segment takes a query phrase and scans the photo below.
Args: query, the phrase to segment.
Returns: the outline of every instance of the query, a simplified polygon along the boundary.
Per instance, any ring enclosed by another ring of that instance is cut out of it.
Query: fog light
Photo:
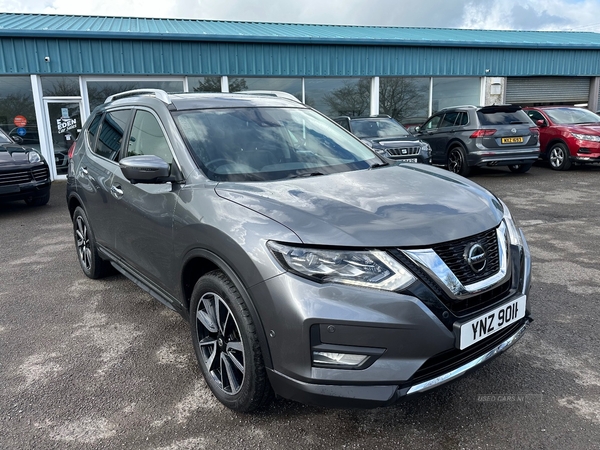
[[[369,356],[368,355],[354,354],[339,353],[327,352],[319,352],[315,351],[313,354],[313,363],[319,364],[330,365],[355,366],[358,366],[367,360]]]

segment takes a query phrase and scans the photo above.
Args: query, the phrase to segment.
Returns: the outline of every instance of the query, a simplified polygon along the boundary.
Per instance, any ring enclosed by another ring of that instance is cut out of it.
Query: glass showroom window
[[[34,104],[33,100],[31,80],[29,76],[22,76],[18,77],[8,76],[2,76],[0,79],[0,127],[11,136],[21,136],[24,145],[40,150],[40,145]]]
[[[429,108],[429,100],[430,78],[392,77],[381,77],[379,83],[379,95],[380,113],[389,115],[396,120],[406,126],[417,125],[424,123],[428,116]]]
[[[64,97],[73,96],[80,97],[79,78],[77,77],[46,76],[45,76],[41,77],[42,89],[44,97]]]
[[[481,79],[478,77],[450,77],[446,78],[433,78],[432,106],[432,114],[446,107],[465,105],[481,105]]]
[[[369,115],[370,111],[370,94],[371,78],[305,78],[305,103],[325,114],[332,117],[344,115],[351,116],[360,116]]]
[[[167,92],[183,92],[183,80],[179,81],[173,80],[159,80],[153,79],[149,80],[139,79],[131,80],[123,79],[125,80],[87,81],[87,86],[89,101],[90,111],[105,101],[108,96],[121,92],[137,89],[148,88],[152,88],[161,89]]]
[[[293,95],[300,100],[302,100],[302,82],[301,78],[283,78],[251,77],[245,77],[243,78],[229,78],[229,91],[233,92],[249,90],[262,90],[281,91],[289,93]]]
[[[221,76],[212,76],[210,77],[188,77],[188,86],[189,92],[221,92]]]

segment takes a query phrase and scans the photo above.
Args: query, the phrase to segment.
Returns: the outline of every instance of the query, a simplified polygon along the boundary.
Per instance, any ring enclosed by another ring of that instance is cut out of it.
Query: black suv
[[[468,177],[472,166],[507,166],[512,172],[525,173],[539,157],[539,130],[520,106],[508,105],[479,107],[473,106],[460,106],[443,109],[431,117],[421,126],[415,128],[415,135],[430,144],[432,151],[432,164],[447,166],[450,171]]]
[[[103,277],[112,266],[189,321],[192,341],[200,369],[216,398],[235,411],[250,411],[268,402],[273,393],[293,400],[325,406],[369,407],[386,405],[446,383],[497,356],[520,338],[529,322],[530,255],[525,239],[503,201],[473,182],[427,164],[392,164],[315,110],[295,100],[271,95],[215,93],[168,94],[158,90],[141,90],[113,95],[90,115],[69,159],[67,195],[79,264],[89,278]]]
[[[50,196],[51,180],[48,165],[41,154],[35,149],[22,146],[22,140],[19,135],[11,138],[0,128],[0,202],[9,201],[24,200],[29,206],[41,206],[48,203]]]
[[[424,163],[429,164],[431,161],[431,147],[425,142],[415,137],[399,123],[391,117],[386,115],[381,116],[359,117],[340,116],[332,119],[337,123],[352,133],[378,153],[387,158],[401,162]]]

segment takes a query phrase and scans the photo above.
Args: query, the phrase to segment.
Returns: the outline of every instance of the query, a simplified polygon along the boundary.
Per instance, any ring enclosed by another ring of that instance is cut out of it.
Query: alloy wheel
[[[80,215],[76,219],[76,242],[78,255],[81,263],[86,270],[90,270],[92,263],[92,253],[90,247],[90,242],[87,225]]]
[[[448,158],[448,170],[456,174],[460,174],[464,163],[462,155],[460,150],[455,149],[450,151]]]
[[[229,395],[236,395],[242,387],[245,374],[244,347],[239,327],[229,307],[219,295],[213,292],[208,292],[201,297],[196,311],[197,329],[197,335],[201,356],[207,370],[215,384],[225,393]]]
[[[564,165],[564,160],[566,156],[564,153],[563,149],[560,147],[553,147],[550,153],[550,162],[553,167],[557,168],[562,167],[563,163]]]

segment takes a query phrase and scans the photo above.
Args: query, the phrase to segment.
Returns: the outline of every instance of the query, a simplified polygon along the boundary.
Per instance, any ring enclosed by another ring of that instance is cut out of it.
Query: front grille
[[[0,173],[0,186],[16,185],[26,183],[32,181],[32,175],[31,171],[27,170],[20,170],[22,171],[17,171],[5,173]]]
[[[400,148],[386,148],[386,150],[389,154],[391,156],[401,156],[418,155],[420,151],[420,147],[402,147]]]
[[[440,353],[428,359],[415,373],[407,384],[412,385],[417,384],[444,374],[464,365],[488,352],[499,345],[513,334],[530,319],[524,318],[512,325],[499,331],[491,336],[463,350],[453,349]]]
[[[47,166],[42,166],[44,167],[39,167],[32,169],[33,174],[33,178],[37,181],[43,181],[48,179],[49,177],[49,170]]]
[[[496,228],[467,238],[451,241],[433,246],[432,248],[456,276],[463,285],[469,285],[486,279],[493,275],[499,271],[499,256]],[[471,269],[464,256],[466,247],[473,243],[478,243],[485,249],[487,262],[483,272],[476,273]]]
[[[465,299],[453,300],[444,302],[448,309],[456,315],[463,316],[475,311],[486,307],[506,297],[510,290],[512,281],[508,279],[508,281],[499,286],[495,287],[495,288],[474,296]]]

